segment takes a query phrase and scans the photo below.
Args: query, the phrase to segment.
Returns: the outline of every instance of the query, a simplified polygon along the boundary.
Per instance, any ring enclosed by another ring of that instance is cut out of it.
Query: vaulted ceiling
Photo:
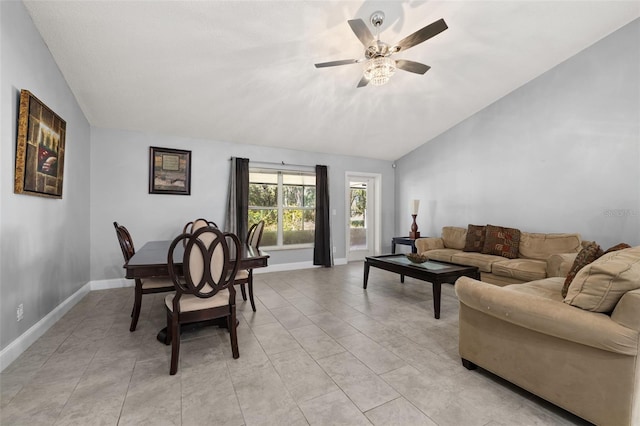
[[[640,1],[432,1],[58,1],[24,1],[27,8],[92,126],[131,130],[231,142],[395,160],[640,16]],[[363,63],[316,70],[313,63],[363,57],[364,48],[346,22],[359,17],[368,24],[371,14],[379,9],[387,15],[379,37],[390,44],[443,17],[450,29],[394,57],[426,63],[432,67],[424,76],[399,70],[385,86],[356,88],[363,72]]]

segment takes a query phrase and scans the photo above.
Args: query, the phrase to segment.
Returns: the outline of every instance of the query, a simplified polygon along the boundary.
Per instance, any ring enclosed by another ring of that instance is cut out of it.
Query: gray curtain
[[[235,233],[241,241],[245,241],[248,230],[248,204],[249,182],[249,159],[243,158],[232,157],[231,161],[229,185],[227,213],[225,223],[225,231]]]
[[[314,256],[313,264],[327,267],[331,267],[333,264],[331,241],[330,222],[329,185],[328,181],[327,166],[320,165],[316,165],[316,204],[315,227]]]

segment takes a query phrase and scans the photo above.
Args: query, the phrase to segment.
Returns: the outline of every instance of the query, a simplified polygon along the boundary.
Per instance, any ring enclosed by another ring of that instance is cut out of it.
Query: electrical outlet
[[[17,310],[17,321],[21,321],[23,319],[24,313],[24,307],[22,303],[18,305]]]

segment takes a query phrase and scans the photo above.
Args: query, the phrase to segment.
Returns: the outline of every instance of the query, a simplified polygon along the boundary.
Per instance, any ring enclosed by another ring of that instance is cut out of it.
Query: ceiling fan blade
[[[317,68],[329,67],[336,66],[352,64],[360,62],[358,61],[360,60],[353,59],[349,59],[347,60],[343,60],[333,61],[321,63],[316,63],[315,66]]]
[[[443,18],[426,26],[403,39],[394,46],[395,52],[398,52],[402,50],[406,50],[435,36],[448,28],[447,24],[445,22]]]
[[[349,24],[352,30],[361,42],[365,47],[369,47],[370,44],[374,37],[362,19],[356,19],[354,20],[348,20],[348,24]]]
[[[370,80],[363,76],[359,82],[357,86],[357,88],[363,87],[367,85],[368,85],[369,81]]]
[[[399,69],[410,72],[418,74],[425,74],[431,67],[427,65],[417,62],[406,60],[400,59],[402,60],[396,60],[396,67]]]

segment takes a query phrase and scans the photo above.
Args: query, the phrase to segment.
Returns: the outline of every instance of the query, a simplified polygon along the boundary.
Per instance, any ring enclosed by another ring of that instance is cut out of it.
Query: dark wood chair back
[[[143,279],[135,278],[134,303],[131,315],[131,321],[130,330],[132,333],[136,329],[141,310],[142,296],[144,294],[173,291],[173,285],[169,279],[161,278],[153,278]],[[135,250],[132,238],[126,227],[120,225],[116,222],[113,223],[116,233],[123,255],[125,263],[128,262],[135,253]]]
[[[135,254],[135,250],[131,235],[130,234],[126,227],[120,225],[116,222],[113,223],[117,236],[123,255],[125,262],[126,262]]]
[[[218,228],[216,223],[203,218],[200,218],[193,221],[188,222],[183,228],[183,234],[192,234],[199,229],[203,227],[210,226],[214,226],[212,227]],[[186,245],[186,241],[184,239],[182,244]]]
[[[179,312],[179,301],[182,294],[192,294],[200,298],[208,298],[213,296],[221,290],[228,287],[230,294],[230,301],[235,301],[235,290],[233,284],[238,268],[239,262],[230,262],[230,248],[239,253],[240,244],[239,239],[233,234],[221,232],[217,227],[207,226],[198,229],[193,233],[182,234],[173,240],[168,253],[168,266],[170,276],[176,289],[176,296],[173,300],[174,312]],[[184,245],[184,251],[181,270],[174,265],[174,249],[182,241]]]
[[[247,239],[246,241],[247,245],[258,248],[260,244],[264,228],[264,220],[259,222],[251,226],[247,235]]]

